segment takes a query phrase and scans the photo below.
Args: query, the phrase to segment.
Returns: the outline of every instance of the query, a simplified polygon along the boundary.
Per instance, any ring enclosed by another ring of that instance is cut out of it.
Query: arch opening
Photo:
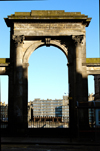
[[[61,50],[53,46],[49,47],[43,46],[38,48],[37,49],[30,57],[29,60],[29,67],[28,72],[29,70],[28,83],[28,127],[31,127],[30,123],[31,119],[34,123],[32,126],[44,128],[46,127],[51,128],[49,127],[54,127],[55,123],[59,124],[55,126],[61,128],[68,128],[69,126],[69,115],[68,96],[68,72],[66,64],[67,64],[67,60],[65,56],[61,51]]]

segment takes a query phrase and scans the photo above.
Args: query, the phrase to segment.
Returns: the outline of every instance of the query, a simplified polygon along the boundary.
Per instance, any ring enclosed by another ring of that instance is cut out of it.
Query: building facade
[[[28,111],[28,118],[29,116],[28,120],[32,114],[31,112],[33,108],[33,116],[34,118],[41,117],[41,118],[44,117],[50,117],[60,119],[61,122],[69,122],[69,103],[68,96],[63,96],[63,99],[54,99],[56,100],[48,99],[46,100],[36,99],[33,101],[28,102],[28,105],[31,106],[27,108],[29,108]]]
[[[5,104],[5,101],[4,103],[0,102],[0,120],[3,121],[8,121],[8,104]]]
[[[100,92],[99,84],[99,80],[100,76],[95,76],[95,84],[96,82],[95,86],[95,90],[96,92],[94,96],[92,92],[92,94],[89,94],[88,99],[88,100],[92,105],[94,107],[90,108],[89,109],[89,122],[90,126],[91,124],[97,127],[100,127],[100,95],[98,94],[100,94],[99,90]]]

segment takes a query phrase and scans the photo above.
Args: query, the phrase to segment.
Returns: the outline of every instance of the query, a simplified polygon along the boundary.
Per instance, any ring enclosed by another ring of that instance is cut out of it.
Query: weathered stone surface
[[[48,46],[52,45],[57,47],[63,51],[65,55],[68,60],[68,65],[69,87],[69,98],[73,98],[69,100],[70,108],[70,127],[73,133],[75,133],[75,128],[77,128],[77,113],[76,106],[77,102],[88,102],[88,87],[87,78],[88,74],[92,73],[100,73],[100,68],[99,59],[92,59],[86,58],[86,45],[85,28],[90,24],[91,18],[79,12],[73,12],[55,11],[32,11],[30,12],[16,12],[12,15],[4,19],[8,27],[11,27],[11,46],[10,53],[11,55],[9,81],[10,84],[9,89],[9,105],[10,103],[9,112],[9,118],[10,127],[15,127],[11,124],[11,120],[15,121],[16,129],[22,129],[17,125],[22,125],[22,128],[27,129],[27,114],[28,92],[28,64],[29,58],[34,51],[39,47],[44,45]],[[79,115],[79,119],[80,125],[84,125],[85,122],[88,126],[88,112],[83,110],[82,109]],[[4,72],[7,68],[6,69],[4,65],[0,70]],[[6,60],[1,60],[1,64],[6,64]]]
[[[96,75],[100,74],[100,64],[99,67],[86,67],[87,71],[87,74],[90,75]]]
[[[8,58],[0,58],[0,75],[9,75],[7,74],[10,72],[9,65],[10,65],[10,59]],[[8,73],[8,71],[8,69],[9,71]]]
[[[63,36],[70,35],[85,35],[85,26],[80,23],[14,23],[14,35],[18,35],[33,36],[45,36],[43,35],[48,36],[46,35],[51,36],[60,36],[65,35]]]
[[[86,58],[86,63],[89,64],[100,64],[100,58]]]

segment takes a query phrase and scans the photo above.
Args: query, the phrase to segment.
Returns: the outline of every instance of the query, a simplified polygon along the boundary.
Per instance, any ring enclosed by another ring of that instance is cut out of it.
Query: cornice
[[[34,20],[38,21],[40,20],[44,21],[43,20],[55,21],[59,20],[60,21],[64,20],[62,21],[69,21],[82,22],[82,24],[85,24],[83,25],[88,26],[91,20],[92,19],[87,17],[89,16],[82,14],[80,13],[82,12],[66,12],[63,10],[33,10],[30,12],[15,12],[15,14],[11,14],[11,15],[7,17],[9,18],[4,18],[5,21],[8,27],[11,27],[11,23],[16,21],[20,22],[21,21],[31,22],[30,21],[32,22]]]

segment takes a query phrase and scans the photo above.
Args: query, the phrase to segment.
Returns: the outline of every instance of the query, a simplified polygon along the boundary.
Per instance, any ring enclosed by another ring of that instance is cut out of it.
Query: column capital
[[[84,35],[76,35],[78,36],[73,35],[72,38],[73,39],[75,44],[78,45],[76,44],[81,44],[83,39]]]
[[[19,36],[13,35],[12,38],[14,41],[14,43],[18,45],[23,44],[23,39],[24,41],[25,37],[24,35],[17,35]]]

